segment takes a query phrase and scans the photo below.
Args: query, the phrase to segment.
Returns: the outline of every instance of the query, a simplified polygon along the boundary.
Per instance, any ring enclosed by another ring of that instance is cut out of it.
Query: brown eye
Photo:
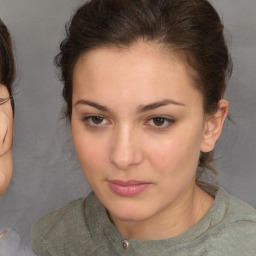
[[[153,117],[149,120],[147,124],[153,127],[154,128],[162,129],[167,128],[173,124],[174,122],[174,120],[167,117],[161,116],[156,116],[154,117]]]
[[[152,119],[155,126],[163,126],[165,124],[166,120],[165,118],[161,117],[157,117]]]
[[[95,124],[99,125],[100,124],[103,122],[104,118],[100,116],[93,116],[92,118],[91,116],[91,121]]]
[[[105,117],[98,115],[94,115],[90,116],[86,116],[82,118],[82,121],[88,126],[95,127],[93,128],[97,127],[101,127],[106,125],[110,123],[109,122]]]

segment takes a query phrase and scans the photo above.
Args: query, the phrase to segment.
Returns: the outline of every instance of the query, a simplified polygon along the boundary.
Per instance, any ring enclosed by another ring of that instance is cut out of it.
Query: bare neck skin
[[[148,219],[139,222],[129,221],[123,221],[116,218],[110,214],[111,219],[119,232],[128,239],[135,238],[139,239],[143,241],[152,240],[160,240],[169,238],[174,237],[180,235],[185,232],[190,228],[197,223],[203,218],[210,208],[213,203],[214,199],[207,193],[197,186],[195,185],[187,188],[187,189],[172,205],[167,208],[162,210],[162,212]]]

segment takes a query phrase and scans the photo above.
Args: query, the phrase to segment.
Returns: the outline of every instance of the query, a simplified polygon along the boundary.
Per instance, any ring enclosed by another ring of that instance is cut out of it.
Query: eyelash
[[[146,123],[147,124],[149,124],[154,130],[155,129],[167,129],[172,125],[174,124],[175,120],[164,116],[154,116],[150,118],[149,119]],[[154,122],[154,119],[156,122],[156,119],[161,119],[163,120],[165,125],[159,125],[161,126],[153,125],[152,123],[152,125],[148,123],[153,122]]]
[[[86,116],[82,118],[82,120],[85,124],[87,126],[93,128],[99,128],[104,125],[106,124],[101,125],[103,124],[102,123],[98,124],[95,123],[91,120],[94,118],[102,118],[103,122],[104,120],[108,120],[103,116],[99,115],[89,115],[91,116]]]
[[[167,129],[172,125],[174,124],[175,120],[172,119],[164,116],[152,116],[154,117],[150,117],[145,123],[145,125],[149,125],[150,126],[154,129]],[[101,123],[97,124],[91,120],[94,118],[98,118],[102,119],[103,123],[105,121],[109,122],[108,119],[101,115],[89,115],[91,116],[86,116],[82,118],[82,120],[85,124],[87,126],[91,128],[96,128],[94,129],[100,128],[103,126],[109,125],[107,124],[103,124]],[[153,122],[157,120],[158,119],[162,119],[162,120],[164,123],[164,125],[159,125],[150,124],[150,122]]]

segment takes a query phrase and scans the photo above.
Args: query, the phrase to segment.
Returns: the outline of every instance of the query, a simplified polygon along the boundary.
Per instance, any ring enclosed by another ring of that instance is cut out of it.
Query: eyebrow
[[[171,99],[164,99],[164,100],[157,102],[152,103],[147,105],[140,105],[138,108],[138,112],[144,112],[156,109],[160,107],[172,104],[175,105],[180,106],[184,106],[186,105],[180,102],[175,101]]]
[[[175,101],[171,99],[164,99],[164,100],[157,102],[152,103],[147,105],[142,105],[138,106],[137,112],[141,113],[156,109],[160,107],[172,104],[174,105],[181,106],[185,106],[185,104]],[[80,105],[88,105],[97,109],[101,111],[107,112],[111,112],[112,111],[105,106],[98,103],[82,99],[81,100],[76,101],[75,106],[82,104]]]
[[[90,101],[81,99],[82,100],[78,100],[75,104],[75,106],[82,104],[83,105],[88,105],[97,109],[101,111],[108,112],[106,111],[110,112],[110,110],[105,106],[99,104],[95,102]]]

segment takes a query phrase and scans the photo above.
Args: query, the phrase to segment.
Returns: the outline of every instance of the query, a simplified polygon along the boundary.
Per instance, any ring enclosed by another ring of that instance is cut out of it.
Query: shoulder
[[[214,250],[219,253],[218,255],[238,255],[251,256],[256,255],[256,210],[251,206],[245,202],[231,195],[224,190],[220,189],[217,195],[218,199],[220,203],[219,212],[215,213],[217,215],[222,215],[220,222],[215,226],[210,229],[209,235],[210,243],[207,245],[211,246],[212,244]]]
[[[71,202],[67,205],[52,212],[46,215],[37,221],[34,225],[32,229],[32,241],[33,249],[39,256],[50,255],[64,255],[67,232],[70,236],[78,228],[86,225],[84,214],[84,207],[86,199],[82,198]]]
[[[220,189],[218,193],[222,198],[225,205],[226,212],[225,213],[225,218],[226,220],[230,220],[231,222],[242,221],[248,221],[256,225],[256,209],[247,203],[241,200],[236,197],[231,195],[224,190],[225,189]]]

